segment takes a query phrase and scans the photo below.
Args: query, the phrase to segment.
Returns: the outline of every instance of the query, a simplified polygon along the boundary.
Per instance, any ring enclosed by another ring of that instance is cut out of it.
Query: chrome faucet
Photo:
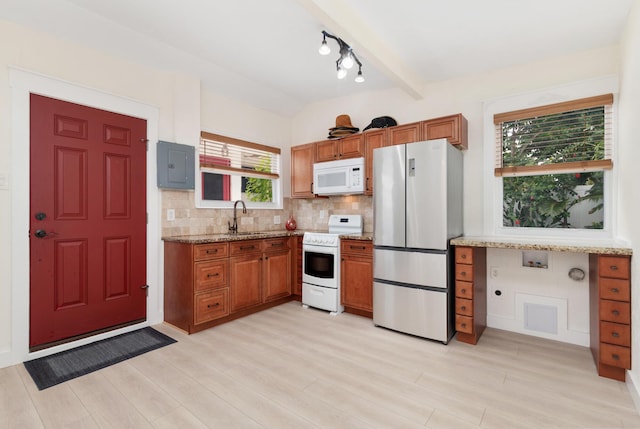
[[[237,217],[237,207],[238,203],[242,203],[242,213],[246,214],[247,212],[246,206],[243,200],[238,200],[234,202],[233,211],[233,224],[230,223],[232,222],[228,222],[228,228],[229,232],[234,234],[238,232]]]

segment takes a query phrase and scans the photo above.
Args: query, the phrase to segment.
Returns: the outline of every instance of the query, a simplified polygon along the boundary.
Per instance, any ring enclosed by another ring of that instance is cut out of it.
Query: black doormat
[[[42,390],[69,380],[92,372],[153,350],[177,342],[174,339],[149,327],[140,329],[48,356],[25,362],[24,365],[39,389]]]

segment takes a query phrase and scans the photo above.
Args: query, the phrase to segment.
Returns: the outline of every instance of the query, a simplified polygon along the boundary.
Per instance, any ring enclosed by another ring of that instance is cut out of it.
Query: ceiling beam
[[[412,69],[405,65],[390,47],[342,0],[296,0],[302,5],[331,33],[343,39],[352,46],[358,55],[362,57],[387,76],[398,86],[415,99],[423,99],[422,91],[424,83]]]

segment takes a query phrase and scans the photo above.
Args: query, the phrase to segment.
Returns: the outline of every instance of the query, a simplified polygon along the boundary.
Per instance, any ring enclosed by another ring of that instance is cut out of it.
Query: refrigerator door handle
[[[413,177],[415,177],[415,158],[412,158],[408,160],[408,176]]]

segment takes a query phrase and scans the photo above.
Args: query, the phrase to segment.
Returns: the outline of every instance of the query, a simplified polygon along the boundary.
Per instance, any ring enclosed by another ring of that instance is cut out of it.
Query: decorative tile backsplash
[[[362,214],[364,221],[364,232],[373,232],[373,222],[372,197],[358,195],[356,196],[338,196],[326,198],[310,199],[296,199],[284,198],[283,209],[279,210],[248,209],[246,215],[238,211],[238,227],[240,231],[250,232],[283,230],[287,219],[291,213],[296,220],[298,229],[307,230],[327,230],[328,215],[339,214]],[[162,190],[162,236],[213,234],[228,232],[228,222],[233,220],[233,209],[207,209],[195,207],[195,197],[193,191],[182,191]],[[167,220],[167,212],[170,209],[174,210],[175,220]],[[274,216],[280,216],[280,224],[274,224]]]

